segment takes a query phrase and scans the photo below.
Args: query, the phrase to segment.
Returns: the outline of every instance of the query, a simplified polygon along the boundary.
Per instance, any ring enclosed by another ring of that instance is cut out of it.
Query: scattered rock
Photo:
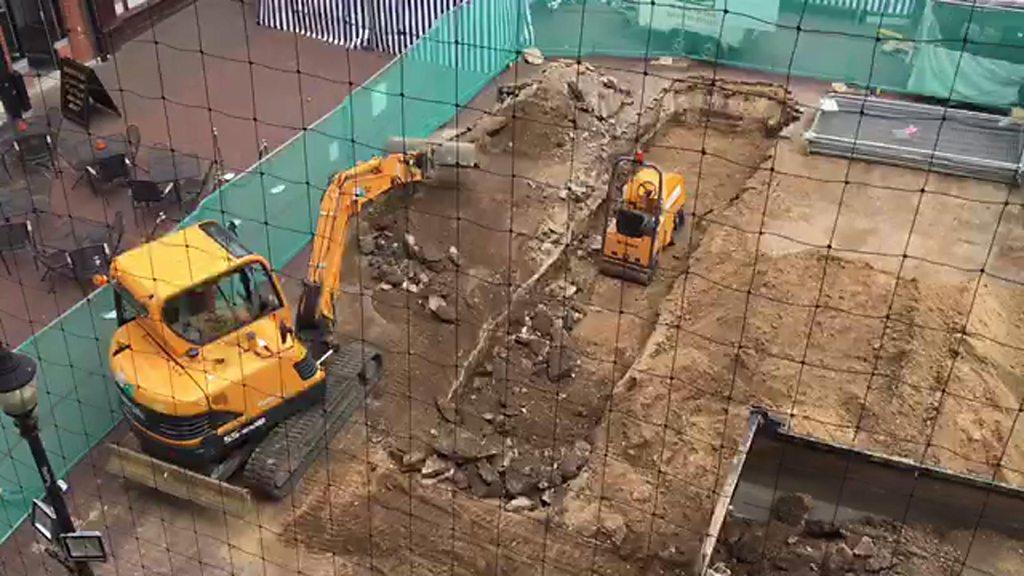
[[[752,530],[744,533],[732,544],[731,551],[733,557],[739,562],[751,564],[756,562],[761,559],[762,555],[763,545],[762,539],[757,532]]]
[[[854,548],[853,550],[853,554],[858,557],[865,558],[872,557],[876,552],[876,546],[873,540],[868,536],[863,536]]]
[[[894,565],[894,561],[892,551],[886,548],[876,548],[876,551],[872,556],[868,558],[864,568],[869,572],[879,572],[890,568]]]
[[[611,76],[601,76],[600,82],[606,87],[612,90],[619,91],[623,91],[617,79]]]
[[[455,246],[450,246],[448,250],[448,258],[456,267],[460,266],[460,254]]]
[[[435,406],[443,419],[451,423],[457,423],[459,420],[456,407],[453,401],[445,397],[439,396],[435,398]]]
[[[358,242],[360,254],[367,255],[373,253],[376,248],[376,242],[374,236],[371,234],[364,235],[360,234]]]
[[[614,512],[609,511],[605,511],[601,513],[599,531],[603,535],[616,545],[621,545],[627,534],[627,527],[625,521],[622,516]]]
[[[535,490],[538,483],[537,479],[516,468],[511,468],[505,471],[505,486],[507,493],[514,496],[526,494]]]
[[[529,336],[525,342],[526,345],[535,356],[542,356],[549,350],[549,346],[547,342],[540,338]]]
[[[724,563],[720,562],[707,569],[706,576],[732,576],[732,572]]]
[[[492,364],[492,379],[495,384],[501,386],[507,381],[507,369],[508,365],[507,361],[500,360]]]
[[[842,576],[852,564],[854,560],[854,553],[843,543],[836,543],[828,549],[824,562],[825,574],[831,575]]]
[[[383,267],[381,273],[381,278],[383,282],[393,286],[402,286],[405,282],[405,277],[397,266],[386,265],[388,266]]]
[[[433,294],[428,297],[427,302],[427,308],[432,312],[436,310],[441,307],[446,305],[444,298],[439,295]]]
[[[435,455],[433,455],[426,459],[420,474],[425,478],[432,478],[440,476],[450,470],[452,466],[449,462]]]
[[[431,485],[438,484],[446,480],[453,478],[455,471],[454,467],[450,467],[444,472],[436,476],[428,478],[426,477],[421,477],[421,483],[424,485]]]
[[[455,469],[452,476],[452,482],[459,490],[464,490],[470,487],[469,479],[466,470],[460,467]]]
[[[574,327],[576,323],[583,315],[575,310],[571,308],[565,310],[563,321],[563,328],[566,330],[570,330]]]
[[[553,382],[558,382],[572,375],[573,370],[577,362],[577,356],[573,349],[566,346],[551,346],[547,355],[547,377]]]
[[[563,279],[561,279],[551,283],[546,287],[545,291],[548,296],[552,298],[570,298],[574,296],[579,289],[573,284]]]
[[[842,534],[840,527],[832,522],[818,520],[806,519],[804,525],[804,534],[816,538],[839,538]]]
[[[456,313],[453,307],[448,305],[442,297],[438,295],[431,295],[428,299],[428,308],[438,320],[444,323],[453,324],[456,320]]]
[[[500,482],[488,483],[484,481],[480,474],[478,468],[482,461],[478,461],[475,466],[466,467],[466,474],[469,484],[470,490],[477,498],[496,498],[502,496],[502,486]]]
[[[483,481],[488,484],[498,484],[500,479],[498,474],[487,459],[483,459],[476,462],[475,465],[477,471]]]
[[[527,47],[522,52],[522,56],[525,63],[532,65],[539,65],[544,63],[544,57],[542,52],[537,47]]]
[[[622,98],[617,92],[608,92],[602,91],[597,94],[597,107],[596,114],[598,118],[605,119],[613,118],[618,111],[622,104]]]
[[[455,309],[447,304],[442,296],[435,294],[428,296],[427,307],[440,321],[447,323],[454,323],[456,319]]]
[[[809,495],[800,493],[780,495],[776,500],[773,507],[773,515],[775,519],[784,524],[795,527],[800,525],[805,519],[812,507],[813,500]]]
[[[427,458],[425,453],[418,451],[413,451],[402,455],[399,465],[400,471],[404,473],[415,471],[422,469]]]
[[[591,449],[590,444],[583,440],[577,440],[572,447],[561,460],[558,465],[558,471],[563,480],[569,480],[577,477],[588,461]]]
[[[450,428],[440,433],[433,441],[433,447],[436,452],[457,463],[461,463],[488,457],[500,452],[500,442],[492,438],[481,438],[468,429],[461,427],[455,429]]]
[[[550,313],[544,308],[538,308],[531,319],[531,325],[535,331],[549,338],[555,323]]]
[[[510,512],[520,512],[533,510],[537,507],[537,503],[534,499],[524,496],[519,496],[505,504],[505,509]]]
[[[494,428],[494,430],[500,434],[505,435],[511,430],[508,424],[508,419],[505,415],[499,414],[493,416],[491,423]]]
[[[404,243],[403,245],[407,256],[419,259],[421,255],[421,248],[417,243],[415,238],[411,233],[406,233],[403,238]]]
[[[438,272],[443,269],[443,262],[445,255],[439,249],[431,244],[418,246],[418,252],[416,259],[428,267],[431,271]]]

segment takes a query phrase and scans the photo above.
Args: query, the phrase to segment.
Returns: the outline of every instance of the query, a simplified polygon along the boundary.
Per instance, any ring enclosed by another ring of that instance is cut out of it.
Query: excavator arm
[[[326,335],[332,333],[335,317],[334,303],[341,290],[343,262],[350,223],[367,204],[397,187],[422,180],[430,168],[427,164],[430,160],[429,155],[421,152],[411,153],[396,153],[366,161],[336,175],[322,198],[317,226],[302,295],[299,303],[296,327],[299,331],[319,329]]]

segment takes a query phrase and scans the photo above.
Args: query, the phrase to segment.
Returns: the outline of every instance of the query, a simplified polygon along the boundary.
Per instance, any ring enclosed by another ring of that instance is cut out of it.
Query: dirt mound
[[[560,61],[546,66],[538,77],[522,82],[499,87],[497,105],[493,108],[491,117],[480,123],[471,132],[470,140],[485,140],[492,151],[513,151],[526,157],[565,157],[574,146],[584,153],[597,151],[599,142],[607,141],[618,115],[634,103],[632,89],[611,76],[601,75],[591,64]]]
[[[755,238],[744,238],[728,227],[711,229],[691,261],[690,273],[663,302],[660,328],[653,333],[643,357],[616,390],[604,440],[594,446],[605,458],[594,462],[588,482],[566,502],[567,515],[583,525],[595,521],[594,512],[620,517],[630,532],[654,539],[663,537],[679,550],[701,537],[725,467],[744,432],[749,405],[762,405],[788,416],[799,433],[991,478],[1007,475],[1020,460],[1019,448],[1007,445],[1009,407],[1019,401],[1019,358],[989,338],[1003,318],[1019,314],[1021,298],[1004,291],[1002,299],[980,290],[971,324],[973,331],[957,348],[974,284],[907,275],[897,283],[895,274],[863,260],[845,258],[815,250],[759,255],[754,267]],[[739,212],[763,199],[762,191],[729,208]],[[651,522],[652,514],[666,523]]]

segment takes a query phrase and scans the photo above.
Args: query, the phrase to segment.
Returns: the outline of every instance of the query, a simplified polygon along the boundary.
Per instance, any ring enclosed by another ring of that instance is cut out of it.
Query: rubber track
[[[242,477],[243,483],[262,496],[278,500],[290,494],[305,472],[316,459],[329,441],[347,422],[366,394],[379,379],[381,355],[377,349],[363,343],[353,343],[339,349],[324,362],[323,366],[327,374],[327,384],[325,402],[294,415],[279,424],[259,443],[246,464]],[[371,371],[371,379],[364,388],[362,374],[365,366],[372,362],[377,363],[376,369]]]

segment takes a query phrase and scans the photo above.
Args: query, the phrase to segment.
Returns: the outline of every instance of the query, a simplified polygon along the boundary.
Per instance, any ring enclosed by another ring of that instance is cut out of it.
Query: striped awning
[[[532,39],[532,30],[519,30],[518,22],[529,22],[528,0],[260,0],[257,23],[268,27],[298,33],[351,49],[373,49],[395,54],[403,52],[431,29],[437,19],[463,2],[486,2],[489,10],[493,4],[495,21],[478,23],[456,32],[458,42],[507,45],[504,41],[490,38],[500,28],[510,34],[520,34],[523,40]],[[498,27],[499,21],[507,25]]]
[[[369,47],[371,38],[369,21],[366,17],[365,0],[259,0],[258,24],[268,27],[293,32],[352,49]]]

